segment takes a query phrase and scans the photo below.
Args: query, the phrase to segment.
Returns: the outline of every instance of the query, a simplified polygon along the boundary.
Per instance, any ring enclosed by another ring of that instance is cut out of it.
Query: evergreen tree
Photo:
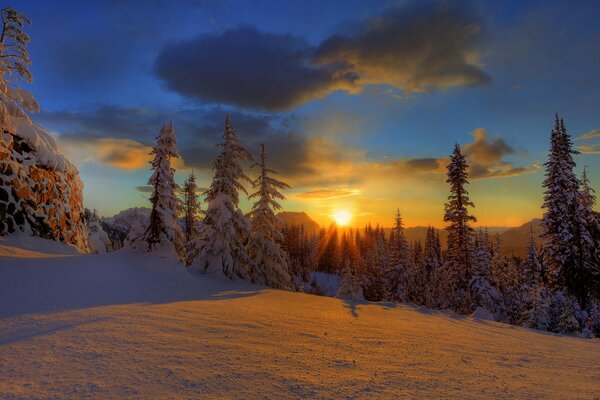
[[[2,22],[2,32],[0,36],[0,126],[11,133],[15,129],[10,117],[21,118],[31,122],[25,111],[39,112],[39,105],[30,93],[21,88],[21,83],[32,83],[32,75],[28,68],[32,65],[26,48],[30,41],[29,37],[23,30],[26,24],[32,24],[26,15],[10,6],[0,10]]]
[[[493,315],[498,322],[504,318],[504,311],[502,295],[496,287],[492,284],[491,273],[491,255],[488,243],[488,238],[486,233],[480,229],[476,238],[473,276],[471,279],[471,284],[472,300],[475,307],[482,307]]]
[[[470,226],[470,222],[476,222],[476,218],[469,214],[468,207],[475,207],[470,200],[465,186],[469,183],[467,170],[468,166],[465,158],[461,151],[460,147],[457,143],[454,150],[450,157],[450,163],[447,167],[447,181],[450,185],[450,195],[445,205],[444,221],[450,224],[447,228],[448,234],[447,268],[449,282],[447,283],[452,294],[452,305],[455,311],[467,313],[471,311],[469,285],[473,269],[473,230]]]
[[[194,173],[192,172],[184,183],[182,190],[184,213],[184,232],[186,243],[198,234],[198,225],[200,209],[197,192],[198,188],[195,179]]]
[[[171,122],[161,128],[160,134],[156,137],[157,142],[152,151],[154,158],[151,162],[153,173],[149,180],[148,184],[153,186],[153,191],[151,196],[152,208],[150,215],[150,222],[144,236],[149,251],[159,248],[171,248],[179,252],[182,241],[182,235],[177,216],[179,207],[179,203],[175,193],[179,187],[174,180],[174,170],[171,166],[171,158],[178,158],[176,147],[176,134]]]
[[[395,218],[395,224],[392,231],[388,262],[387,277],[389,284],[387,297],[393,300],[405,301],[409,298],[411,279],[415,268],[413,256],[405,236],[402,218],[398,208]]]
[[[340,286],[337,292],[336,297],[341,298],[357,300],[364,300],[363,290],[358,280],[352,271],[352,269],[347,267],[343,270],[341,282]]]
[[[215,160],[212,167],[214,174],[210,187],[206,193],[207,209],[200,234],[193,242],[193,248],[190,259],[192,266],[202,272],[221,274],[232,279],[250,279],[250,269],[251,261],[246,250],[246,245],[250,229],[250,222],[239,209],[239,191],[247,193],[242,181],[252,182],[243,171],[240,162],[246,160],[252,160],[251,155],[240,145],[235,130],[231,127],[230,116],[227,115],[223,137],[223,142],[219,145],[223,150]]]
[[[527,249],[527,255],[523,263],[522,267],[521,284],[524,290],[542,282],[543,268],[536,245],[532,227],[530,227],[530,237]]]
[[[540,284],[535,286],[532,291],[530,307],[525,316],[525,324],[531,328],[545,331],[549,329],[551,323],[550,294],[541,281]]]
[[[253,185],[257,191],[249,195],[250,199],[257,199],[248,215],[251,222],[251,234],[248,249],[248,254],[252,261],[252,267],[251,276],[252,282],[278,288],[291,289],[291,280],[288,270],[287,256],[280,245],[283,240],[281,229],[283,222],[276,216],[275,211],[282,208],[278,201],[286,198],[278,191],[290,187],[286,184],[272,177],[277,172],[267,167],[265,161],[266,157],[264,143],[261,147],[261,161],[253,166],[259,168],[260,172]]]
[[[596,203],[596,197],[594,189],[591,187],[589,179],[587,175],[587,167],[584,167],[581,179],[580,193],[578,209],[578,219],[581,234],[580,241],[583,275],[588,278],[588,285],[585,289],[588,295],[596,289],[600,296],[600,264],[600,221],[597,215],[593,210]],[[580,303],[585,305],[585,301]]]
[[[427,231],[424,250],[423,265],[421,269],[421,276],[419,280],[422,284],[421,286],[423,293],[423,304],[428,307],[435,308],[441,307],[439,291],[440,278],[439,276],[442,265],[440,258],[441,250],[438,246],[439,244],[437,236],[434,228],[429,226]]]
[[[551,147],[548,160],[546,164],[546,177],[543,184],[545,189],[543,206],[546,210],[541,223],[543,228],[544,248],[544,263],[547,269],[549,282],[553,290],[565,290],[569,293],[573,294],[580,300],[585,301],[589,282],[585,281],[590,278],[584,268],[584,260],[581,245],[589,236],[581,219],[581,214],[579,208],[581,201],[579,190],[580,183],[574,172],[575,163],[572,155],[578,153],[572,149],[572,144],[563,122],[557,114],[551,136]]]

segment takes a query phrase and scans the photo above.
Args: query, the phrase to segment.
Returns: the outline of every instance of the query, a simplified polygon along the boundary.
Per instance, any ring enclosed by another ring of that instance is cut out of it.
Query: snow
[[[76,169],[61,153],[54,138],[43,128],[39,125],[21,118],[22,119],[13,119],[16,129],[16,135],[24,139],[32,148],[36,154],[37,162],[41,165],[60,172],[72,171]]]
[[[401,304],[359,302],[269,289],[244,283],[190,274],[184,267],[170,260],[125,250],[101,255],[77,255],[71,247],[22,236],[13,236],[0,240],[0,398],[14,398],[313,398],[317,399],[348,398],[521,398],[592,399],[600,394],[600,341],[555,335],[468,317],[462,317]]]

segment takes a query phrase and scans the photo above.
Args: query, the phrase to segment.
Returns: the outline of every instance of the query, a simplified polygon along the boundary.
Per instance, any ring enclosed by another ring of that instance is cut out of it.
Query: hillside
[[[47,249],[41,239],[0,239],[0,249],[10,247],[10,258],[0,258],[0,398],[176,398],[306,398],[325,399],[446,398],[450,399],[515,398],[592,399],[600,394],[600,341],[557,336],[521,328],[402,305],[360,303],[282,291],[189,274],[183,267],[171,261],[123,251],[99,255],[77,255],[68,247],[62,256],[54,244]],[[20,247],[39,250],[34,254],[14,250]]]
[[[305,231],[310,232],[319,232],[321,228],[320,225],[313,220],[304,212],[283,211],[277,214],[277,215],[286,225],[291,226],[304,226]]]
[[[542,232],[541,219],[537,218],[518,227],[509,229],[500,236],[501,242],[501,249],[503,253],[508,255],[513,254],[517,255],[521,257],[525,257],[530,239],[531,232],[532,230],[538,247],[539,248],[543,242],[540,236]]]

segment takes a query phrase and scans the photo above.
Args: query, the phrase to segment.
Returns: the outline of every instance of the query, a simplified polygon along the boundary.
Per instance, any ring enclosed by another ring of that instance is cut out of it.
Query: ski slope
[[[275,290],[203,276],[191,275],[181,266],[168,260],[123,251],[100,255],[75,255],[70,247],[61,252],[41,239],[9,240],[0,237],[0,399],[31,398],[85,399],[90,398],[198,399],[283,399],[306,398],[323,399],[448,398],[452,399],[511,398],[592,399],[600,397],[600,341],[558,336],[404,305],[356,303],[336,299]]]

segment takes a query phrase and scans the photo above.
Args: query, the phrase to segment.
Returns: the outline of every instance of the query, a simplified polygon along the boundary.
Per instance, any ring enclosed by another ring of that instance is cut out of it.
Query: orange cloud
[[[317,199],[322,200],[333,199],[351,196],[360,195],[361,191],[357,189],[319,189],[297,194],[294,195],[295,198],[304,199]]]

